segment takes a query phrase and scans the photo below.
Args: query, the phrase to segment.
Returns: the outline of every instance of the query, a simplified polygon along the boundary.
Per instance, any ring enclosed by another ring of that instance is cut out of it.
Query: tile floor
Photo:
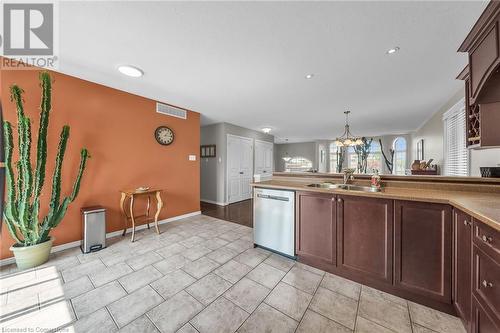
[[[85,255],[75,248],[55,254],[47,264],[36,269],[18,272],[15,267],[3,267],[0,278],[0,327],[4,332],[27,328],[36,331],[59,329],[64,332],[214,332],[416,332],[465,332],[459,319],[293,261],[252,246],[252,228],[201,215],[161,226],[161,236],[148,229],[139,232],[136,243],[130,243],[128,237],[120,237],[110,240],[108,248],[97,253]]]

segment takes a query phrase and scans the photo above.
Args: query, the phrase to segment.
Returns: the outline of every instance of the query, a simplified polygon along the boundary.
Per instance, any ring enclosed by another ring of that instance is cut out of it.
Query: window
[[[311,170],[313,166],[311,161],[310,160],[303,157],[301,157],[297,156],[292,158],[287,161],[285,161],[285,171],[292,171],[290,172],[299,171],[307,171]]]
[[[407,162],[406,163],[407,149],[407,144],[406,139],[402,137],[399,137],[394,140],[393,146],[394,152],[394,161],[393,174],[400,175],[405,175],[406,166]]]
[[[370,146],[370,151],[367,157],[367,166],[366,173],[372,173],[374,168],[381,171],[382,167],[382,156],[380,144],[373,140]],[[347,150],[347,157],[346,155],[347,160],[348,168],[356,169],[357,172],[359,172],[358,167],[358,156],[355,151],[353,147],[349,147]]]
[[[464,100],[462,100],[454,106],[443,115],[444,129],[444,175],[451,176],[469,176],[469,152],[466,146],[466,116]]]
[[[366,172],[368,173],[372,173],[374,169],[377,169],[380,173],[382,170],[382,156],[380,143],[374,140],[371,144],[370,148],[370,152],[367,158],[367,168]]]
[[[338,170],[337,169],[338,157],[339,147],[337,147],[335,143],[332,143],[330,144],[329,155],[330,156],[329,161],[330,165],[329,170],[331,173],[335,173],[340,171]]]
[[[348,168],[357,170],[358,168],[358,158],[356,153],[353,147],[351,146],[349,147],[348,147],[346,156],[348,164]]]

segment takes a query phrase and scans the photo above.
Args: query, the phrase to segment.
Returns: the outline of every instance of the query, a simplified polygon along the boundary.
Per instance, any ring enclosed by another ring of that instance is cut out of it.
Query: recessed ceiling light
[[[308,74],[304,77],[307,79],[312,79],[314,76],[314,74]]]
[[[395,47],[390,49],[385,53],[389,54],[393,54],[399,51],[400,49],[399,47]]]
[[[273,130],[269,127],[265,127],[261,129],[263,130],[262,131],[267,134],[271,132]]]
[[[144,72],[140,69],[136,67],[129,65],[121,65],[119,66],[118,67],[118,71],[125,75],[132,77],[140,77],[144,75]]]

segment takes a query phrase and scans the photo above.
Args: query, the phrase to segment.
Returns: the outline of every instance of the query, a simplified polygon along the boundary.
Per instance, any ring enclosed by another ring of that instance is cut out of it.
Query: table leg
[[[149,194],[147,197],[147,203],[146,216],[148,220],[147,221],[147,228],[150,229],[149,221],[150,211],[150,206],[151,198]]]
[[[135,221],[133,209],[134,200],[134,196],[132,193],[130,200],[130,215],[132,226],[132,231],[131,242],[134,242],[135,240]]]
[[[160,233],[158,225],[158,218],[161,210],[163,206],[163,203],[161,198],[160,191],[158,191],[156,192],[157,206],[157,210],[155,216],[155,227],[158,235]]]
[[[125,211],[125,207],[126,195],[125,193],[121,193],[120,206],[121,212],[123,216],[124,220],[124,227],[123,231],[122,236],[125,236],[127,228],[127,219],[128,221],[127,215]]]

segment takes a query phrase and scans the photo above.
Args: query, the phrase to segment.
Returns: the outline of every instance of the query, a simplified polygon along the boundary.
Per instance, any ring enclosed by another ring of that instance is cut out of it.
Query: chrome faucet
[[[344,169],[343,172],[343,184],[345,185],[349,183],[350,181],[354,180],[354,176],[353,175],[355,170],[353,169]]]

